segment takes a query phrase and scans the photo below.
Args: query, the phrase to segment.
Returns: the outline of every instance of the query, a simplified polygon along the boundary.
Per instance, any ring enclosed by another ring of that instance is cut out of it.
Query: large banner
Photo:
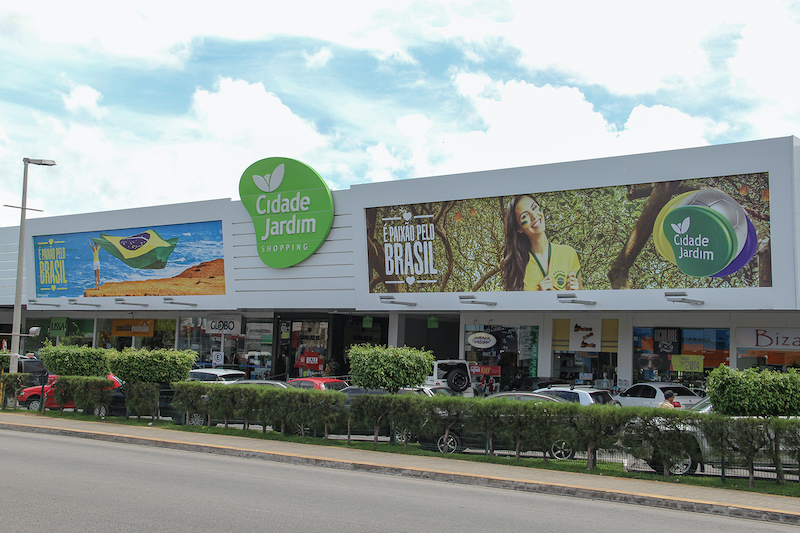
[[[519,195],[370,208],[366,210],[367,248],[370,276],[370,292],[468,292],[481,291],[646,289],[732,287],[772,287],[769,182],[767,172],[676,181],[540,193],[521,190]]]
[[[189,295],[225,295],[224,259],[221,221],[207,222],[40,236],[34,236],[34,260],[37,297],[154,296]]]

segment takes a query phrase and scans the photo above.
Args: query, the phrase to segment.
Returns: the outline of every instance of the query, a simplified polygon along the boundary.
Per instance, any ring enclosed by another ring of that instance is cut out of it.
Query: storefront
[[[502,390],[529,376],[551,377],[608,388],[624,388],[642,380],[677,381],[701,389],[708,372],[717,366],[787,368],[800,364],[795,350],[782,341],[765,347],[765,339],[800,337],[796,185],[799,181],[798,138],[787,138],[594,160],[358,185],[342,191],[329,191],[322,178],[304,164],[285,158],[267,158],[244,169],[240,183],[241,198],[29,220],[25,264],[24,327],[42,326],[42,337],[25,339],[25,350],[34,351],[45,341],[113,347],[173,347],[198,351],[200,365],[230,365],[246,368],[252,378],[348,373],[347,348],[356,343],[398,344],[431,349],[438,359],[467,359],[482,386]],[[10,316],[14,283],[12,268],[0,271],[0,318]],[[0,245],[13,250],[18,228],[0,228]],[[253,176],[280,175],[281,181],[270,184]],[[752,333],[760,328],[775,328],[775,333]],[[0,330],[11,328],[2,318]]]

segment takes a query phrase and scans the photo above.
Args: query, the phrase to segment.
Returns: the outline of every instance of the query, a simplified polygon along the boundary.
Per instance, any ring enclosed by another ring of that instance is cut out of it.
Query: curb
[[[0,429],[65,436],[120,443],[264,460],[277,462],[399,476],[460,484],[572,497],[620,503],[643,505],[659,508],[765,521],[791,525],[800,525],[800,514],[761,508],[728,505],[717,503],[664,497],[653,495],[596,489],[576,486],[528,481],[486,476],[479,476],[443,471],[435,471],[359,462],[344,461],[297,454],[290,454],[214,445],[208,445],[107,433],[0,422]]]

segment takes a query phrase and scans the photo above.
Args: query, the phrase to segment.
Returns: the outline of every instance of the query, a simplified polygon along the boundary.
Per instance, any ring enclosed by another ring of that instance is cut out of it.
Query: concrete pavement
[[[47,417],[22,411],[0,411],[0,430],[27,431],[199,452],[220,454],[290,463],[404,476],[440,481],[619,502],[800,525],[800,498],[767,495],[740,491],[682,485],[671,483],[556,471],[458,460],[451,457],[431,457],[384,453],[332,446],[323,446],[177,431],[145,426],[128,426],[92,420],[72,420]]]

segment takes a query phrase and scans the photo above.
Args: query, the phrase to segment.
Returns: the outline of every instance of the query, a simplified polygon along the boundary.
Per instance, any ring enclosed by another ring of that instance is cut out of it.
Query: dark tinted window
[[[648,396],[643,396],[643,392],[646,387],[642,385],[635,385],[627,390],[623,395],[630,397],[646,397]]]
[[[672,390],[676,396],[697,396],[692,391],[685,387],[681,386],[676,386],[663,386],[659,388],[663,391],[666,390]]]
[[[342,382],[329,382],[324,384],[325,389],[332,390],[340,390],[346,387],[347,385],[346,383]]]

